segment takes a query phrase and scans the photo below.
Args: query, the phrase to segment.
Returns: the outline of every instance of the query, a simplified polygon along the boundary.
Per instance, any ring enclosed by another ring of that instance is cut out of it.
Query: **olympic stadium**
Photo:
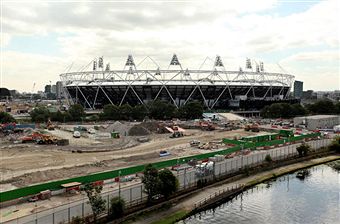
[[[247,58],[244,70],[240,67],[237,71],[226,70],[220,56],[216,56],[211,69],[183,69],[182,66],[175,53],[169,61],[169,65],[167,69],[161,69],[153,59],[149,57],[155,64],[155,69],[138,69],[139,65],[136,65],[132,56],[129,54],[123,70],[114,70],[110,69],[110,64],[106,64],[104,69],[103,57],[93,61],[88,65],[91,69],[74,72],[68,72],[60,75],[63,86],[64,94],[69,103],[79,103],[89,110],[100,109],[107,104],[113,104],[117,105],[128,104],[132,106],[140,104],[147,104],[153,101],[158,100],[168,101],[178,107],[182,106],[191,101],[200,101],[206,109],[216,110],[231,109],[238,110],[261,109],[263,106],[279,102],[291,102],[296,100],[290,98],[290,92],[294,77],[293,75],[281,73],[273,73],[265,71],[262,61],[258,63]]]

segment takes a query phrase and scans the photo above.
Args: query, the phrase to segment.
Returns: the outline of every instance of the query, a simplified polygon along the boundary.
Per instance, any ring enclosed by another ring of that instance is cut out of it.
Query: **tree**
[[[71,105],[68,111],[71,116],[73,121],[81,121],[82,119],[85,115],[84,108],[79,104],[73,104],[75,105]]]
[[[113,219],[119,218],[123,216],[124,215],[125,207],[125,202],[122,198],[116,197],[115,197],[111,199],[111,207],[109,213],[109,217]]]
[[[132,108],[129,104],[125,104],[121,106],[120,105],[120,109],[119,107],[120,111],[121,119],[124,120],[130,120],[132,117]]]
[[[312,113],[317,114],[331,114],[336,113],[337,107],[336,109],[336,105],[332,102],[328,100],[320,100],[312,104],[307,105],[307,109]]]
[[[203,111],[203,107],[201,103],[197,101],[191,101],[193,102],[189,102],[181,107],[180,109],[179,107],[179,116],[182,118],[190,119],[194,119],[202,117]]]
[[[144,174],[144,175],[142,179],[142,183],[144,184],[145,191],[148,196],[147,201],[150,202],[151,202],[155,195],[159,194],[159,190],[161,182],[159,177],[158,174],[158,170],[155,168],[150,164],[149,164],[145,167]]]
[[[109,105],[105,105],[103,109],[103,113],[100,114],[101,119],[106,120],[119,120],[121,116],[120,115],[120,108],[117,106],[116,105],[108,104]]]
[[[295,104],[291,105],[291,115],[294,116],[302,116],[308,114],[308,110],[300,104]]]
[[[160,186],[160,190],[159,188],[160,194],[161,194],[166,198],[167,198],[178,190],[178,188],[179,184],[177,179],[173,173],[168,169],[164,169],[159,172],[159,178],[161,183]]]
[[[300,158],[301,157],[306,156],[310,150],[310,146],[304,143],[302,144],[296,148],[296,149],[298,153]]]
[[[4,112],[0,112],[0,123],[7,123],[16,122],[16,121],[13,117],[13,116],[8,113]]]
[[[94,222],[96,223],[98,215],[99,215],[105,211],[105,201],[101,196],[102,186],[94,186],[90,183],[89,183],[85,185],[84,190],[86,193],[89,200],[89,204],[91,205],[92,213],[93,211]]]
[[[157,100],[158,101],[155,101],[150,104],[149,105],[150,116],[155,119],[171,119],[174,115],[176,108],[174,105],[167,102],[165,102]]]
[[[49,119],[50,115],[50,114],[49,110],[46,107],[40,106],[36,107],[30,112],[30,114],[31,118],[33,122],[45,122]]]
[[[77,121],[83,120],[81,119],[86,115],[84,110],[83,106],[82,106],[79,104],[73,104],[75,105],[71,105],[68,111],[72,118],[72,120]]]
[[[132,110],[131,115],[133,119],[139,120],[143,120],[148,114],[148,112],[147,108],[143,105],[137,105],[132,108]]]

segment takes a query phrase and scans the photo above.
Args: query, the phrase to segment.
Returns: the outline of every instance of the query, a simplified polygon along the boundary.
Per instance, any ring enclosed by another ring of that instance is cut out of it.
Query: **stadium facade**
[[[99,109],[108,104],[120,105],[125,104],[135,105],[140,104],[145,104],[157,100],[162,100],[170,102],[179,107],[191,101],[200,101],[208,109],[243,109],[241,110],[259,109],[266,105],[278,102],[290,102],[295,101],[290,96],[291,87],[295,77],[289,74],[265,72],[264,67],[262,62],[256,64],[247,58],[245,70],[241,68],[236,71],[230,71],[226,70],[220,57],[216,56],[212,69],[199,69],[195,70],[183,69],[176,55],[172,57],[168,69],[161,69],[157,65],[155,69],[138,69],[135,64],[133,57],[129,55],[123,70],[110,70],[110,64],[106,65],[104,70],[103,56],[91,62],[93,68],[89,71],[70,72],[61,74],[60,76],[63,83],[64,94],[70,103],[79,103],[88,109]],[[154,61],[150,57],[146,57]]]

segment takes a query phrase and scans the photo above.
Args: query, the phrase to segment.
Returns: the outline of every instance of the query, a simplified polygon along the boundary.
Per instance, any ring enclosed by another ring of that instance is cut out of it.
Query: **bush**
[[[272,158],[271,158],[270,154],[267,154],[265,157],[265,161],[269,163],[272,162]]]
[[[339,153],[340,153],[340,135],[338,138],[337,136],[329,147],[330,152],[331,151],[335,151]]]
[[[299,157],[302,157],[307,155],[310,150],[310,146],[304,143],[303,144],[297,147],[296,149],[299,155]]]
[[[17,121],[13,118],[13,116],[5,112],[0,112],[0,123],[9,123]]]
[[[125,211],[125,202],[122,198],[116,197],[114,198],[112,198],[110,204],[111,202],[111,207],[109,212],[109,216],[111,219],[115,219],[119,218],[123,216]]]

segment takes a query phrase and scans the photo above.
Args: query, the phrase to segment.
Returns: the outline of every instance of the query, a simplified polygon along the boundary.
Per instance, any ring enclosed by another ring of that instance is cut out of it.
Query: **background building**
[[[303,82],[301,81],[295,81],[294,84],[294,97],[297,98],[301,99],[303,94]]]
[[[340,116],[336,115],[316,115],[312,116],[298,117],[294,118],[294,126],[304,125],[308,130],[325,129],[333,129],[333,127],[340,124]]]
[[[59,99],[63,98],[63,86],[61,81],[57,81],[59,82],[56,82],[56,98]]]
[[[45,85],[45,90],[44,91],[46,94],[51,93],[51,85]]]

